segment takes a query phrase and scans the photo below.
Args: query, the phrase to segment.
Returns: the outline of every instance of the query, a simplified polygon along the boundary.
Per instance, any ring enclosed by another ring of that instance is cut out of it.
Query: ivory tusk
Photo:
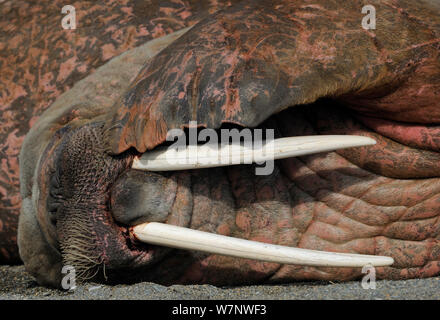
[[[390,257],[319,251],[276,245],[236,238],[190,229],[167,224],[152,222],[138,225],[132,228],[132,233],[139,241],[152,244],[181,249],[193,250],[222,255],[286,264],[293,264],[309,266],[346,267],[362,267],[367,265],[378,266],[387,266],[393,264],[394,260]]]
[[[205,145],[190,145],[179,148],[171,147],[162,147],[155,151],[146,152],[139,158],[136,157],[133,162],[132,168],[141,170],[152,171],[168,171],[215,167],[233,165],[256,162],[260,163],[266,161],[274,160],[323,152],[333,151],[339,149],[372,145],[376,143],[372,138],[362,136],[340,135],[316,135],[314,136],[306,136],[282,138],[268,141],[259,145],[249,146],[237,144],[221,145],[203,144]]]

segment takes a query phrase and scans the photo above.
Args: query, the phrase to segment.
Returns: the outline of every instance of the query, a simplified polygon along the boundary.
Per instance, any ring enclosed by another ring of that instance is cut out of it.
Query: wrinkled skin
[[[22,203],[18,234],[19,253],[27,268],[41,284],[59,286],[62,265],[74,265],[83,279],[93,276],[110,281],[148,280],[163,283],[210,283],[218,285],[315,279],[349,280],[363,275],[359,268],[323,268],[281,265],[139,244],[130,236],[129,227],[141,222],[158,221],[236,237],[303,248],[393,256],[394,265],[375,269],[378,277],[393,279],[435,276],[440,273],[440,197],[438,127],[440,120],[440,5],[433,1],[354,1],[343,6],[337,1],[301,1],[234,3],[218,12],[215,4],[199,10],[200,21],[191,28],[145,44],[109,62],[61,96],[36,122],[24,141],[20,157],[20,176]],[[377,145],[277,161],[274,172],[267,176],[256,176],[252,165],[166,173],[140,172],[130,169],[133,156],[153,149],[164,142],[169,129],[185,127],[191,119],[205,127],[217,129],[223,126],[274,128],[277,136],[324,134],[356,134],[375,138]],[[361,28],[361,7],[370,3],[377,8],[377,29],[368,31]],[[186,19],[182,27],[198,21]],[[147,40],[140,37],[135,47]]]

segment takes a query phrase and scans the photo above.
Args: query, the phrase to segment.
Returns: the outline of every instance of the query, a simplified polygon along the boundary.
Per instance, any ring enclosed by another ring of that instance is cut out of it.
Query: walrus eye
[[[134,158],[132,168],[147,171],[169,171],[208,168],[274,160],[306,155],[316,153],[333,151],[339,149],[372,145],[376,143],[373,139],[364,136],[342,135],[317,135],[315,136],[306,136],[282,138],[273,140],[258,147],[252,146],[249,147],[241,145],[219,145],[215,148],[211,145],[191,145],[176,149],[168,147],[162,147],[156,151],[146,152],[139,158]],[[252,160],[248,163],[246,159]]]

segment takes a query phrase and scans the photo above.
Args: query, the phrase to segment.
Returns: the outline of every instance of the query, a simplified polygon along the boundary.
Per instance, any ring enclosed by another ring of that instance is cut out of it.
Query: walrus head
[[[134,236],[132,227],[145,222],[156,222],[261,242],[320,250],[390,256],[396,261],[392,267],[378,267],[378,276],[390,278],[429,276],[440,272],[439,181],[438,136],[440,83],[440,6],[432,1],[413,4],[408,1],[372,1],[377,11],[377,30],[362,29],[362,0],[341,6],[337,1],[297,2],[284,1],[274,2],[257,1],[251,4],[242,3],[210,15],[193,27],[147,43],[109,62],[58,99],[27,135],[20,157],[22,208],[19,229],[20,254],[28,270],[43,284],[60,285],[62,265],[73,265],[81,278],[102,277],[115,281],[144,279],[165,283],[207,282],[217,284],[252,283],[258,281],[289,281],[295,279],[354,279],[362,273],[360,268],[282,266],[278,263],[256,263],[252,260],[170,249],[166,247],[141,243]],[[253,128],[274,129],[276,137],[324,135],[355,135],[375,139],[376,145],[277,161],[271,175],[255,176],[253,165],[217,167],[198,170],[140,171],[133,168],[133,160],[144,157],[164,145],[170,129],[186,129],[194,120],[202,129]]]

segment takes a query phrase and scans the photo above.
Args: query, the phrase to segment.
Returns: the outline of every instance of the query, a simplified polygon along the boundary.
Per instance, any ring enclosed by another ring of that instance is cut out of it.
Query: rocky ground
[[[383,300],[406,299],[419,299],[440,300],[440,277],[425,279],[398,281],[377,281],[375,289],[364,290],[360,281],[340,283],[326,282],[305,282],[282,285],[265,285],[234,287],[217,287],[209,285],[192,285],[188,286],[176,285],[168,287],[146,282],[130,285],[120,285],[112,286],[95,283],[89,283],[77,286],[76,290],[69,292],[41,287],[24,270],[24,266],[0,266],[0,300],[45,299],[72,299],[76,300],[89,299],[153,299],[166,300],[233,299],[283,300],[294,299],[306,300],[327,299]]]

